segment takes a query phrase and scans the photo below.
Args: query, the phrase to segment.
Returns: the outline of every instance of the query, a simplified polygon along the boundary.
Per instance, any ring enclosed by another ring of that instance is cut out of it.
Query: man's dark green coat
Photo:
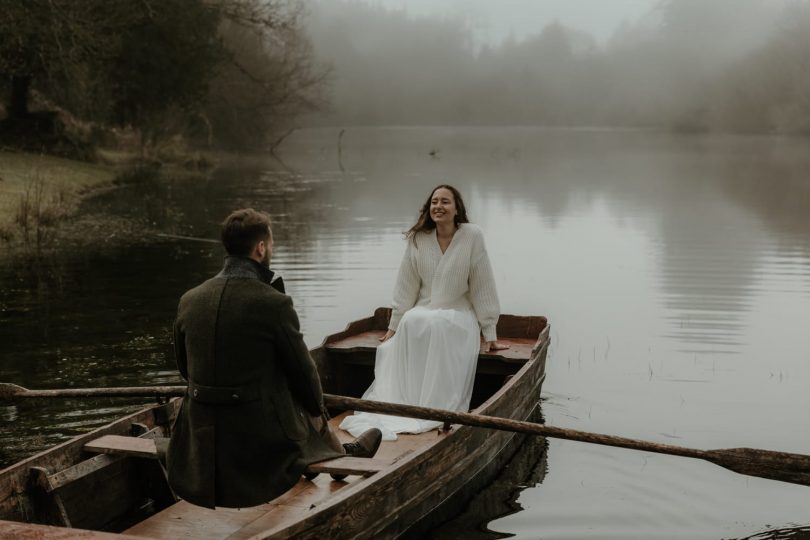
[[[206,507],[248,507],[264,503],[282,494],[296,483],[307,465],[341,455],[328,447],[310,422],[309,416],[320,416],[323,410],[322,391],[316,368],[304,343],[291,299],[270,286],[271,272],[251,259],[228,257],[222,273],[184,294],[180,301],[175,326],[175,350],[180,374],[190,382],[174,427],[167,457],[169,481],[176,494],[189,502]]]

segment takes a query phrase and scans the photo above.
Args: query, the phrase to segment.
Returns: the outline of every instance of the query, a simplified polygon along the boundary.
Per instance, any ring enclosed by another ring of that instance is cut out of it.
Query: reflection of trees
[[[773,245],[774,250],[793,255],[798,251],[804,255],[810,254],[810,237],[807,233],[810,228],[810,184],[807,180],[810,163],[807,141],[782,138],[745,138],[728,144],[726,152],[735,152],[718,167],[719,186],[725,196],[749,209],[769,228],[790,239],[789,243],[781,242]]]
[[[446,182],[459,187],[466,199],[471,199],[473,191],[507,204],[529,205],[545,215],[564,215],[571,198],[579,191],[586,192],[585,186],[598,181],[598,158],[583,164],[578,159],[592,150],[601,156],[600,142],[584,138],[572,131],[504,128],[457,128],[419,129],[352,128],[347,130],[344,139],[344,161],[349,172],[341,182],[333,184],[332,195],[337,206],[349,209],[348,215],[366,217],[378,223],[388,223],[397,218],[404,224],[416,219],[420,207],[434,186]],[[286,162],[303,171],[338,165],[333,130],[321,130],[294,137],[287,146]],[[318,162],[313,165],[311,156],[303,152],[306,147],[322,148]],[[437,149],[442,157],[434,159],[430,155],[431,149]],[[473,222],[477,219],[474,208],[469,208]]]
[[[703,139],[704,143],[696,152],[674,162],[682,172],[680,180],[673,178],[666,184],[678,187],[666,196],[671,205],[661,205],[662,233],[665,237],[662,281],[666,288],[666,305],[675,312],[681,311],[680,320],[672,320],[672,334],[682,342],[695,343],[703,350],[718,352],[735,348],[741,329],[738,314],[744,313],[755,291],[757,272],[762,265],[762,257],[770,250],[790,256],[810,253],[807,231],[810,226],[809,187],[805,180],[810,162],[801,150],[807,145],[803,142],[782,140],[775,142],[760,138],[719,137]],[[740,218],[740,211],[751,214],[781,239],[790,238],[789,242],[772,242],[769,235],[761,236],[759,222]]]

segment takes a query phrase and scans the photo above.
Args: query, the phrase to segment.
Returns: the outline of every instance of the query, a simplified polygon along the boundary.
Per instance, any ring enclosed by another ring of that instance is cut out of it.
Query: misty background
[[[810,2],[782,0],[619,0],[611,2],[560,2],[406,1],[316,0],[308,3],[304,26],[312,42],[315,59],[331,67],[328,109],[306,119],[305,125],[423,125],[430,124],[649,127],[691,132],[716,131],[810,135]]]

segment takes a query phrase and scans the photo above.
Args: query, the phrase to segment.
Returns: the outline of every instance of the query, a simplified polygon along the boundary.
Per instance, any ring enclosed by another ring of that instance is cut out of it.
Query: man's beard
[[[269,268],[270,264],[270,251],[266,250],[263,258],[260,263],[261,264],[266,267]]]

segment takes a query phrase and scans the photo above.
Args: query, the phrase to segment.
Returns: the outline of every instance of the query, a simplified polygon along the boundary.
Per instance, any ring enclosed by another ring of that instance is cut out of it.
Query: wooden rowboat
[[[154,439],[168,437],[181,400],[175,399],[147,408],[0,471],[0,538],[68,538],[82,533],[82,538],[106,538],[110,532],[149,538],[239,539],[256,538],[394,538],[424,530],[471,498],[482,487],[490,482],[514,453],[524,437],[515,433],[462,426],[446,426],[444,430],[413,435],[401,434],[397,441],[384,442],[374,459],[341,458],[312,468],[316,472],[349,474],[343,481],[333,480],[328,473],[302,480],[283,496],[254,508],[209,510],[177,499],[168,487],[162,466],[155,458]],[[498,323],[498,340],[511,344],[509,349],[479,356],[471,408],[474,413],[521,420],[532,419],[538,410],[549,339],[549,327],[546,318],[502,315]],[[372,381],[375,349],[387,326],[391,311],[380,307],[373,316],[350,324],[344,331],[327,337],[322,345],[311,351],[320,370],[324,392],[359,397]],[[349,411],[333,411],[335,427]],[[350,440],[349,434],[339,431],[341,439]]]

